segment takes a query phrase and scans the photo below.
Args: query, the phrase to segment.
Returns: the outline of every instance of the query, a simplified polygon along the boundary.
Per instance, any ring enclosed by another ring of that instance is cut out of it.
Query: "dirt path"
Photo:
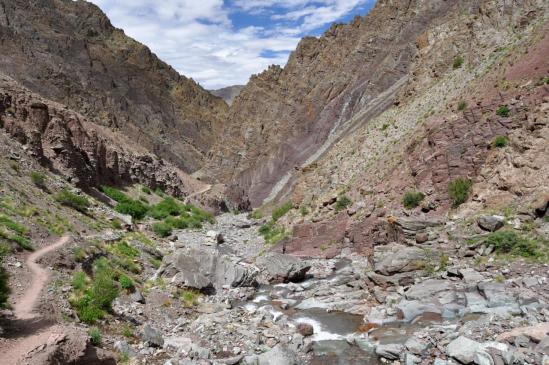
[[[198,191],[194,192],[186,197],[185,198],[184,203],[187,204],[191,198],[203,194],[208,191],[211,190],[212,186],[213,185],[209,184],[202,189]]]
[[[14,306],[14,314],[17,322],[22,324],[16,329],[20,332],[26,334],[16,340],[5,343],[4,346],[0,346],[1,356],[3,365],[14,365],[27,353],[42,344],[47,343],[50,338],[56,334],[56,326],[51,325],[40,328],[34,320],[41,316],[34,312],[35,307],[42,292],[49,279],[50,274],[48,269],[42,267],[36,262],[43,256],[61,247],[69,241],[70,236],[64,236],[56,242],[33,253],[26,259],[26,263],[31,273],[31,283],[21,298]]]

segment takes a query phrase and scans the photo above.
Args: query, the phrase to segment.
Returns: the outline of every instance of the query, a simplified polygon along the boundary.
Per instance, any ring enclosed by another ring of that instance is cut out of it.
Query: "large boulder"
[[[481,349],[481,344],[466,337],[461,336],[449,343],[446,351],[447,355],[457,360],[463,364],[469,364],[473,363],[476,351]]]
[[[411,286],[409,290],[404,294],[408,300],[417,300],[430,299],[436,297],[438,293],[452,291],[454,288],[453,284],[446,280],[429,279],[417,284]]]
[[[493,232],[503,227],[504,223],[504,217],[500,216],[491,216],[485,215],[479,217],[477,222],[480,228],[481,228],[487,231]]]
[[[416,247],[411,247],[395,244],[388,247],[391,247],[378,256],[377,261],[374,266],[375,272],[385,275],[390,275],[398,273],[414,271],[424,268],[426,264],[426,254],[424,250]]]
[[[268,276],[268,280],[272,283],[277,283],[298,282],[303,280],[311,266],[297,257],[289,255],[276,253],[270,253],[261,257],[256,260],[256,264],[261,267]]]
[[[301,363],[293,352],[286,347],[281,345],[277,345],[269,351],[262,354],[257,357],[257,365],[297,365]]]
[[[143,330],[142,337],[143,341],[147,342],[150,346],[157,347],[162,347],[164,344],[164,340],[162,335],[160,331],[154,328],[147,324],[144,328]]]

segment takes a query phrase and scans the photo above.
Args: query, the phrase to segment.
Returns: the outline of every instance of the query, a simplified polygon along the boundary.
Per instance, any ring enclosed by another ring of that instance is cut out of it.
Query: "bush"
[[[133,287],[134,285],[132,279],[125,275],[121,275],[119,278],[119,283],[122,289],[129,289]]]
[[[454,70],[455,69],[461,68],[464,63],[464,61],[463,57],[459,56],[458,57],[454,59],[453,66]]]
[[[141,190],[144,193],[148,195],[152,194],[151,193],[151,189],[149,187],[145,186],[143,186]]]
[[[64,189],[55,196],[55,200],[61,204],[67,206],[76,210],[82,213],[86,213],[90,205],[89,201],[86,197],[77,195],[73,193],[66,189]]]
[[[113,271],[108,262],[105,258],[96,259],[96,270],[93,283],[92,284],[89,291],[93,304],[99,308],[110,311],[112,303],[118,295],[118,289],[113,280],[114,275]]]
[[[116,211],[122,214],[126,214],[132,216],[133,219],[139,220],[145,217],[148,211],[148,207],[140,201],[128,200],[130,201],[124,201],[117,204],[115,208]]]
[[[0,245],[0,308],[5,308],[9,297],[10,291],[8,283],[9,283],[9,277],[7,272],[2,265],[4,257],[10,252],[10,248],[5,245]]]
[[[150,216],[156,219],[163,219],[169,216],[174,216],[178,215],[184,211],[183,207],[178,204],[174,198],[169,197],[162,200],[162,201],[152,207],[149,212]]]
[[[504,117],[508,117],[510,112],[510,111],[507,105],[502,105],[496,110],[496,114],[499,116]]]
[[[508,144],[508,138],[505,136],[496,136],[492,143],[492,147],[495,148],[502,148],[507,146]]]
[[[99,329],[95,327],[93,327],[89,329],[89,333],[88,331],[91,341],[91,343],[95,346],[100,346],[102,341],[102,338],[101,333]]]
[[[31,174],[31,180],[35,186],[40,187],[38,188],[44,189],[46,186],[46,176],[44,173],[37,171],[33,171]]]
[[[197,304],[198,302],[198,298],[200,295],[200,293],[194,290],[193,290],[186,289],[181,291],[180,298],[183,302],[186,307],[191,307]]]
[[[460,101],[458,104],[458,110],[461,111],[465,110],[467,106],[467,103],[464,101]]]
[[[101,192],[102,192],[110,198],[119,203],[131,201],[131,199],[121,191],[113,187],[103,185],[99,187]]]
[[[417,207],[420,203],[425,197],[425,196],[422,192],[414,191],[409,191],[407,192],[406,192],[402,200],[402,204],[403,204],[405,208],[410,209]]]
[[[449,197],[453,200],[453,207],[457,207],[466,201],[469,195],[470,190],[472,183],[470,180],[462,178],[457,178],[449,183],[448,188]]]
[[[73,274],[72,285],[73,289],[79,291],[85,289],[86,285],[86,275],[83,271],[79,271]]]
[[[274,220],[272,220],[260,227],[259,232],[264,238],[267,244],[274,244],[286,237],[287,233],[284,227],[278,226]]]
[[[272,218],[275,222],[286,214],[291,210],[293,206],[291,202],[287,202],[282,205],[274,210],[272,214]]]
[[[484,243],[487,245],[493,245],[497,253],[509,254],[529,258],[536,258],[541,254],[535,240],[530,240],[519,235],[513,231],[498,231],[490,234],[485,238]]]
[[[167,223],[163,222],[159,222],[157,223],[156,223],[152,226],[154,233],[160,237],[166,237],[172,234],[172,227]]]
[[[343,210],[352,204],[352,202],[350,198],[345,195],[340,195],[337,199],[335,206],[336,213],[337,212],[339,212]]]

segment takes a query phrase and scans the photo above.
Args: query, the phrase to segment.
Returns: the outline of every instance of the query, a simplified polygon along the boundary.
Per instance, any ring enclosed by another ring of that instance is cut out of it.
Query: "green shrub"
[[[508,144],[508,138],[505,136],[496,136],[492,143],[492,147],[495,148],[502,148],[507,146]]]
[[[90,324],[94,323],[98,320],[104,318],[105,314],[105,311],[97,307],[91,303],[91,300],[87,294],[78,301],[72,304],[75,306],[78,317],[82,322]]]
[[[79,291],[84,290],[86,286],[86,279],[87,279],[86,275],[83,271],[79,271],[73,274],[72,285],[73,289]]]
[[[454,59],[453,64],[453,68],[456,69],[461,68],[464,63],[464,61],[463,57],[459,56],[458,57]]]
[[[337,199],[335,206],[336,213],[337,212],[339,212],[343,210],[352,204],[352,202],[350,198],[348,196],[344,195],[340,195]]]
[[[159,236],[160,237],[166,237],[172,234],[172,227],[168,224],[164,222],[159,222],[154,224],[153,224],[152,228],[155,234]]]
[[[76,247],[73,252],[74,261],[79,262],[85,261],[84,260],[86,256],[86,251],[81,247]]]
[[[272,218],[275,222],[286,214],[291,210],[293,206],[291,202],[287,202],[282,205],[274,210],[272,213]]]
[[[165,197],[166,195],[162,189],[160,188],[156,188],[154,191],[155,194],[161,197]]]
[[[278,242],[287,236],[286,230],[282,227],[276,224],[275,220],[272,220],[260,227],[259,232],[264,238],[267,244],[274,244]]]
[[[133,328],[129,325],[125,325],[122,329],[122,330],[121,334],[125,337],[127,338],[131,338],[134,336],[134,332]]]
[[[118,289],[113,280],[114,273],[108,262],[105,258],[101,258],[95,261],[96,267],[96,271],[94,276],[94,280],[89,290],[93,304],[102,309],[107,310],[111,310],[111,304],[118,295]]]
[[[82,213],[86,213],[90,205],[89,201],[86,197],[77,195],[73,193],[66,189],[64,189],[55,196],[55,200],[61,204],[67,206],[76,210]]]
[[[191,307],[197,304],[198,304],[198,299],[200,295],[201,294],[197,291],[188,289],[183,289],[180,294],[180,298],[183,303],[186,307]]]
[[[10,292],[9,285],[9,277],[7,271],[3,267],[2,263],[5,256],[10,252],[10,248],[6,245],[1,244],[0,247],[0,308],[5,308],[9,297]]]
[[[125,241],[121,241],[111,246],[111,250],[115,255],[119,256],[123,256],[129,258],[134,258],[139,256],[140,252],[139,250],[131,246],[126,242]]]
[[[449,183],[448,188],[448,193],[453,202],[453,207],[457,207],[462,204],[466,201],[469,195],[470,190],[472,183],[470,180],[462,178],[457,178]]]
[[[307,206],[303,205],[300,208],[300,213],[303,217],[309,214],[309,210]]]
[[[485,245],[493,245],[497,253],[509,254],[529,258],[535,258],[541,255],[538,246],[534,240],[531,240],[521,236],[513,231],[499,231],[489,234],[484,240]]]
[[[507,105],[502,105],[496,110],[496,114],[499,116],[504,117],[508,117],[510,112],[510,110]]]
[[[149,187],[145,186],[143,186],[141,190],[144,193],[148,195],[152,194],[151,193],[151,189]]]
[[[122,223],[119,219],[115,218],[111,221],[111,227],[114,229],[121,229],[122,227]]]
[[[414,191],[409,191],[407,192],[406,192],[402,200],[402,204],[403,204],[405,208],[410,209],[417,207],[420,203],[425,197],[425,196],[422,192]]]
[[[152,217],[156,219],[163,219],[169,216],[177,216],[185,210],[176,202],[175,198],[167,197],[157,204],[151,207],[149,214]]]
[[[264,214],[263,213],[260,209],[257,209],[250,213],[250,218],[255,219],[259,219],[263,218]]]
[[[130,200],[128,201],[124,201],[117,204],[115,208],[116,211],[122,214],[126,214],[132,216],[133,219],[139,220],[145,217],[148,211],[148,207],[139,201]]]
[[[102,192],[110,198],[119,203],[131,201],[131,200],[128,196],[118,189],[117,189],[113,187],[103,185],[99,187],[101,192]]]
[[[91,343],[95,346],[100,346],[102,341],[102,338],[101,333],[99,329],[95,327],[91,327],[93,328],[90,328],[88,333],[90,337],[91,341]]]
[[[38,188],[44,189],[46,186],[46,179],[47,179],[45,174],[39,171],[35,171],[31,172],[31,180],[35,186],[40,187]]]
[[[179,218],[173,217],[170,217],[166,218],[165,223],[176,229],[181,229],[192,228],[189,223],[190,219]]]
[[[458,103],[458,110],[461,111],[465,110],[467,106],[467,103],[463,100]]]
[[[134,285],[132,279],[125,275],[121,275],[119,278],[119,283],[122,289],[129,289],[133,287]]]

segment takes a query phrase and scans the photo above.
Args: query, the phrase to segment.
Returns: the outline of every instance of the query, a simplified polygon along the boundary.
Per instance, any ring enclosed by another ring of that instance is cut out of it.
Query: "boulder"
[[[298,282],[304,280],[307,273],[311,266],[297,257],[285,254],[273,253],[257,258],[256,263],[263,268],[268,277],[268,280],[272,283],[277,283]]]
[[[459,272],[460,275],[467,284],[477,283],[478,282],[484,280],[484,276],[475,270],[471,268],[467,268],[465,269],[460,269]]]
[[[431,314],[435,314],[442,315],[442,308],[433,303],[426,303],[415,300],[410,301],[406,300],[402,300],[397,306],[397,315],[399,319],[409,322],[413,321],[417,317],[427,313]]]
[[[457,360],[463,364],[469,364],[473,363],[476,351],[481,349],[481,344],[468,338],[463,336],[459,336],[459,337],[449,343],[446,350],[447,355]]]
[[[155,347],[162,347],[164,344],[164,340],[162,335],[160,331],[154,328],[147,324],[144,328],[143,331],[142,336],[142,340],[148,343],[150,346]]]
[[[313,335],[314,331],[314,330],[313,326],[307,323],[299,323],[297,326],[297,330],[301,335],[305,337]]]
[[[494,232],[503,227],[504,223],[504,217],[500,216],[496,216],[484,215],[478,218],[477,222],[480,228],[481,228],[487,231]]]
[[[381,344],[377,346],[376,345],[375,353],[379,356],[386,359],[393,360],[397,360],[404,351],[405,349],[404,345],[400,344]]]
[[[258,356],[257,357],[257,365],[297,365],[301,363],[295,354],[285,346],[281,345],[278,345],[270,350]]]
[[[390,275],[398,273],[407,272],[422,269],[426,263],[426,255],[424,250],[416,247],[409,247],[395,244],[389,251],[387,251],[380,261],[376,262],[374,268],[376,272],[385,275]]]
[[[448,281],[444,280],[433,279],[430,279],[414,285],[404,294],[408,300],[419,300],[427,298],[432,298],[438,293],[451,290],[455,287]]]

